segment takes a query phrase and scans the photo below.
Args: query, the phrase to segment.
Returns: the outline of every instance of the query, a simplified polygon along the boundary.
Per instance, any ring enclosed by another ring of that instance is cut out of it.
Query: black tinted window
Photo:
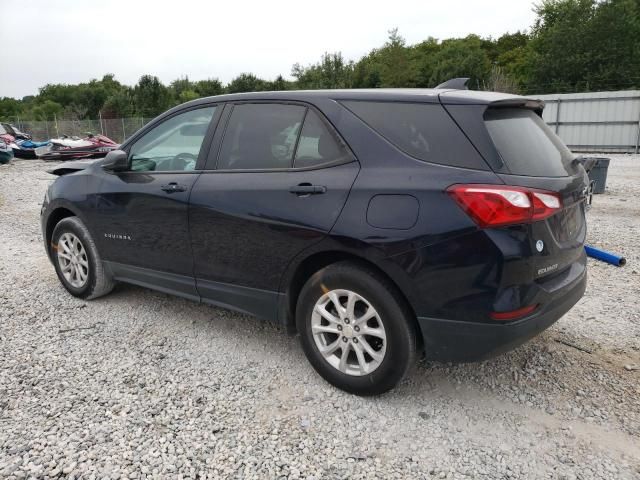
[[[528,109],[506,108],[504,109],[488,109],[484,116],[486,126],[494,144],[510,173],[517,175],[538,176],[568,176],[573,156],[569,150],[536,113]]]
[[[406,153],[418,159],[430,162],[476,169],[487,169],[487,166],[468,140],[440,104],[379,102],[366,102],[352,101],[343,103],[348,108],[387,140]]]
[[[218,159],[218,169],[260,169],[291,168],[296,143],[305,111],[305,107],[294,105],[272,104],[242,104],[235,105],[229,119]]]
[[[294,163],[294,167],[299,168],[311,167],[338,161],[343,161],[349,158],[349,154],[341,143],[327,127],[313,110],[309,109],[305,118],[304,123],[296,151]]]

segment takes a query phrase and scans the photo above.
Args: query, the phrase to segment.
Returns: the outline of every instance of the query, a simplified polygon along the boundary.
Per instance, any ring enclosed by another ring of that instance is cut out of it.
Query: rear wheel
[[[339,262],[323,269],[312,276],[304,286],[299,296],[296,313],[298,329],[305,354],[318,373],[334,386],[358,395],[375,395],[390,390],[401,380],[414,361],[416,348],[416,337],[413,319],[393,285],[374,270],[351,262]]]
[[[91,299],[107,294],[113,289],[114,283],[112,279],[105,271],[96,246],[88,230],[82,221],[77,217],[67,217],[60,221],[54,229],[52,237],[51,256],[59,279],[67,291],[78,298]]]

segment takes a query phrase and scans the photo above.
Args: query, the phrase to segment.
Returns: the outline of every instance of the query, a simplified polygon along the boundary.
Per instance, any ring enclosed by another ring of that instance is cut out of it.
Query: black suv
[[[42,228],[48,254],[64,287],[74,296],[91,299],[108,293],[119,280],[273,320],[299,333],[306,356],[320,375],[339,388],[358,394],[377,394],[392,388],[412,365],[417,351],[423,350],[428,358],[455,361],[479,359],[515,347],[551,325],[581,298],[586,286],[585,225],[586,172],[541,118],[542,102],[514,95],[458,90],[381,90],[292,91],[226,95],[196,100],[177,107],[156,118],[103,160],[78,164],[67,163],[52,171],[60,176],[49,188],[42,207]]]

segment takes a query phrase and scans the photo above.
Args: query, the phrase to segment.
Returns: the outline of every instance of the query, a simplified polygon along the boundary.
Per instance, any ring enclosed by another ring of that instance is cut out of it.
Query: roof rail
[[[467,84],[470,78],[466,77],[456,78],[450,79],[436,86],[435,89],[449,89],[464,90],[468,90]]]

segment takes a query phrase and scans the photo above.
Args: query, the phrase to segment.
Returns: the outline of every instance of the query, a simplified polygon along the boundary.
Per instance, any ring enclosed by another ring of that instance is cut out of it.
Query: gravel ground
[[[396,390],[378,398],[357,398],[332,388],[316,375],[306,360],[297,341],[275,326],[244,316],[136,287],[121,285],[108,297],[87,303],[65,293],[43,251],[38,218],[41,199],[51,177],[43,171],[51,165],[36,161],[16,161],[0,168],[0,274],[4,287],[0,292],[0,478],[457,478],[640,478],[640,312],[640,250],[640,156],[615,156],[610,167],[608,193],[596,196],[589,217],[589,242],[626,255],[629,264],[621,269],[590,260],[590,283],[585,298],[552,328],[519,349],[491,361],[462,365],[421,362]]]

